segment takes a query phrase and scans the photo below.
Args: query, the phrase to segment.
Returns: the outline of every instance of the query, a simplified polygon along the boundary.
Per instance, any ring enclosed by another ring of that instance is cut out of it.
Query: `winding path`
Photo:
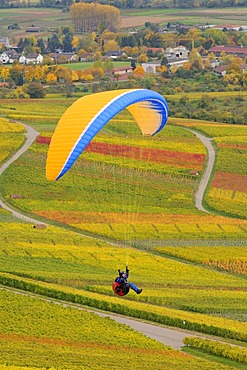
[[[205,212],[209,212],[203,207],[202,203],[205,191],[210,179],[210,177],[212,173],[215,161],[215,151],[212,144],[212,138],[209,138],[193,130],[188,130],[191,131],[198,138],[199,138],[206,148],[207,149],[208,159],[206,169],[203,175],[197,191],[195,197],[195,206],[200,210]]]
[[[21,123],[26,129],[26,140],[24,144],[7,162],[3,163],[0,167],[0,176],[1,176],[3,172],[7,169],[7,167],[22,155],[31,145],[35,140],[39,133],[31,127]],[[7,205],[0,199],[0,206],[5,209],[12,213],[15,217],[19,218],[27,222],[37,224],[44,224],[42,221],[42,223],[32,218],[26,216],[11,208]]]
[[[195,333],[173,329],[169,329],[165,327],[147,323],[126,317],[121,316],[88,309],[87,310],[95,313],[103,317],[108,317],[120,323],[125,324],[138,331],[166,345],[169,345],[178,350],[183,344],[182,340],[185,336],[192,335],[196,335]],[[202,206],[202,201],[205,190],[211,175],[215,159],[215,153],[211,141],[212,139],[206,137],[192,130],[189,130],[193,133],[200,139],[207,149],[208,155],[208,161],[206,169],[199,186],[196,194],[195,203],[197,208],[205,212],[209,212]],[[12,158],[0,166],[0,176],[4,171],[5,169],[27,150],[37,137],[39,133],[28,125],[22,125],[27,129],[26,138],[27,138],[25,143]],[[30,223],[40,224],[40,222],[32,218],[25,216],[6,205],[0,199],[0,206],[11,212],[14,216]],[[52,301],[58,304],[62,304],[64,306],[69,306],[76,309],[85,310],[85,308],[81,306],[54,300],[44,298],[39,296],[41,300]],[[15,292],[17,294],[23,294],[31,296],[35,296],[33,293],[23,292],[13,289],[1,286],[0,289],[10,290]]]

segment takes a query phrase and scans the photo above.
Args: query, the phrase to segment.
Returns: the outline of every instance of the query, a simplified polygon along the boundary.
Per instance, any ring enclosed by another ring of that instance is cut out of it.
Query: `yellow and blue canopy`
[[[154,91],[145,89],[127,89],[125,90],[113,90],[85,96],[80,98],[71,105],[65,112],[59,121],[52,138],[48,153],[46,167],[46,175],[48,180],[57,180],[66,173],[93,138],[107,123],[111,119],[121,111],[126,108],[128,109],[141,129],[143,135],[153,135],[160,131],[166,123],[168,118],[168,107],[165,99],[158,93]]]

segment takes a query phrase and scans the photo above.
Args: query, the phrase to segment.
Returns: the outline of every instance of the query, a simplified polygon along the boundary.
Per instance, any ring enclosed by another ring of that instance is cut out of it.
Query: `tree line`
[[[94,3],[113,6],[119,9],[125,9],[132,8],[141,9],[146,8],[151,9],[180,8],[182,9],[187,8],[197,8],[204,7],[208,8],[231,7],[242,7],[247,6],[247,0],[83,0],[84,4]],[[63,8],[67,8],[71,5],[79,2],[79,0],[40,0],[36,3],[34,3],[29,0],[0,0],[0,8],[29,7],[46,7]]]
[[[94,31],[98,31],[100,33],[106,29],[114,33],[118,29],[120,22],[120,12],[118,8],[108,5],[78,3],[70,6],[70,15],[74,28],[75,33],[78,34],[83,33],[81,34],[89,33]]]

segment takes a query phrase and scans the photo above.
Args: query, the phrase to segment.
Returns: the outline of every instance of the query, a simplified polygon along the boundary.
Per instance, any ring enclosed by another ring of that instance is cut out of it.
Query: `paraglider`
[[[51,140],[46,163],[46,175],[48,180],[58,180],[67,172],[94,137],[112,118],[125,108],[130,112],[139,126],[143,135],[154,135],[162,129],[166,123],[168,116],[168,107],[165,99],[158,93],[154,91],[145,89],[129,89],[125,90],[113,90],[85,96],[80,98],[71,105],[65,112],[59,121]]]
[[[59,121],[51,140],[46,163],[46,176],[48,180],[58,180],[70,169],[92,140],[112,118],[113,118],[126,108],[133,117],[143,135],[152,136],[159,132],[166,124],[168,117],[168,107],[165,99],[158,93],[154,91],[145,89],[125,89],[119,90],[107,91],[82,97],[75,101],[65,112]],[[100,220],[105,209],[106,218],[112,214],[105,208],[105,204],[113,205],[116,204],[118,214],[120,214],[122,224],[124,225],[124,216],[129,224],[133,223],[133,218],[134,208],[130,204],[131,196],[136,197],[133,201],[134,206],[138,203],[137,198],[138,190],[133,190],[133,182],[127,191],[126,186],[127,182],[125,178],[120,182],[121,187],[114,187],[119,197],[115,203],[108,197],[104,203],[104,207],[100,208],[95,202],[96,211],[98,209]],[[119,270],[119,275],[112,284],[112,288],[115,293],[120,296],[126,295],[131,288],[139,295],[142,291],[135,284],[127,281],[129,273],[128,266],[125,272]],[[123,145],[122,153],[122,158],[127,157],[128,161],[127,151],[132,145]],[[134,162],[136,153],[144,151],[141,149],[148,150],[144,147],[136,148],[132,154]],[[137,183],[136,172],[130,178],[135,181],[134,186]],[[125,177],[125,172],[121,170],[119,177]],[[121,210],[121,201],[127,200]],[[141,186],[144,182],[140,180],[138,185]],[[95,212],[91,201],[92,213]],[[90,190],[92,193],[94,186],[94,182]],[[106,177],[107,184],[109,184],[109,177]],[[122,162],[116,164],[121,166]],[[136,169],[133,164],[131,168]],[[128,235],[128,231],[124,234]],[[144,166],[140,171],[143,171]]]
[[[127,280],[129,276],[129,270],[127,265],[126,267],[126,271],[120,271],[120,268],[118,271],[119,275],[115,280],[112,285],[112,288],[115,293],[120,296],[123,296],[127,294],[131,288],[133,290],[138,294],[142,293],[142,289],[140,289],[132,282],[128,282]]]

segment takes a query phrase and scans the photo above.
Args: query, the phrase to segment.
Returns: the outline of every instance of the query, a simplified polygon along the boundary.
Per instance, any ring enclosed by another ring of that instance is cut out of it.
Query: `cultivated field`
[[[121,11],[121,27],[126,28],[139,26],[143,26],[147,21],[166,25],[168,22],[181,24],[196,25],[200,24],[204,25],[208,24],[210,19],[210,24],[218,24],[227,25],[231,24],[243,25],[247,25],[247,8],[242,8],[198,9],[154,9],[150,10],[144,9],[145,10],[135,9],[137,10],[130,9]]]
[[[41,133],[30,149],[4,172],[0,179],[2,199],[19,211],[50,223],[47,227],[40,229],[14,219],[7,211],[0,209],[0,284],[71,302],[211,335],[246,345],[247,263],[246,236],[247,232],[246,207],[246,188],[244,184],[244,170],[246,162],[246,126],[220,124],[203,121],[170,118],[168,124],[156,138],[141,137],[131,116],[126,111],[115,117],[93,141],[68,174],[57,182],[47,182],[45,175],[45,163],[49,143],[58,119],[74,99],[57,98],[37,100],[2,100],[0,110],[1,115],[0,130],[2,162],[11,156],[22,143],[24,138],[22,126],[12,121],[16,120],[31,125]],[[213,361],[197,360],[166,348],[108,320],[21,296],[0,291],[0,327],[2,370],[7,362],[12,370],[17,366],[43,368],[97,368],[100,360],[100,368],[116,368],[115,356],[118,351],[121,361],[129,361],[132,369],[138,369],[138,358],[145,359],[144,368],[171,369],[219,369],[230,368]],[[217,152],[217,160],[211,185],[206,194],[205,204],[212,213],[201,212],[194,207],[194,195],[203,172],[207,154],[203,145],[189,129],[197,130],[213,138]],[[123,268],[127,263],[130,268],[130,279],[143,289],[141,296],[131,292],[123,299],[114,295],[111,284],[119,268]],[[132,347],[125,339],[131,337]],[[96,334],[92,335],[92,327],[96,328]],[[233,369],[237,363],[231,363]]]
[[[210,19],[211,24],[221,24],[226,25],[230,24],[247,25],[247,8],[242,7],[240,8],[201,9],[176,9],[132,10],[121,10],[121,28],[126,29],[140,26],[144,26],[145,22],[156,23],[166,25],[168,22],[192,25],[201,24],[208,24]],[[57,28],[71,25],[70,17],[68,12],[64,12],[60,9],[44,8],[21,8],[19,9],[0,9],[0,20],[1,24],[0,31],[2,36],[7,36],[11,38],[13,42],[20,37],[27,37],[33,35],[24,31],[32,25],[37,27],[41,27],[43,31],[34,34],[37,37],[46,37],[55,33]],[[21,28],[20,30],[14,30],[8,29],[8,25],[18,23]]]

